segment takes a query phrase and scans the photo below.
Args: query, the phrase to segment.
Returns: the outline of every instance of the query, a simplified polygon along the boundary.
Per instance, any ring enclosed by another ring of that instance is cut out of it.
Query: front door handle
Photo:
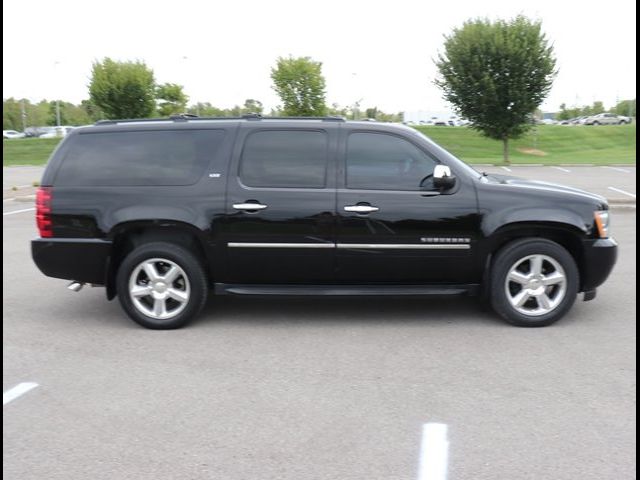
[[[267,208],[267,205],[262,204],[258,203],[236,203],[238,204],[233,204],[232,207],[237,210],[250,211],[254,211],[263,210]]]
[[[368,205],[349,205],[344,207],[344,210],[348,212],[353,212],[361,214],[365,214],[379,211],[379,208],[374,206]]]

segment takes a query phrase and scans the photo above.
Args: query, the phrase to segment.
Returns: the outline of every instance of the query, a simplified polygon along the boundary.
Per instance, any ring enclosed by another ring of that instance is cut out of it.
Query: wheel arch
[[[582,240],[585,235],[584,231],[571,224],[560,222],[538,221],[524,221],[520,222],[514,222],[501,226],[488,237],[485,251],[483,285],[488,285],[496,254],[511,242],[527,238],[550,240],[564,247],[573,258],[580,274],[579,291],[582,291],[582,278],[584,278],[585,264],[584,246]]]
[[[175,220],[157,220],[128,221],[120,223],[114,226],[109,233],[109,237],[113,242],[112,254],[109,259],[105,282],[107,297],[110,301],[116,294],[116,277],[118,269],[124,258],[132,251],[140,245],[156,241],[161,241],[180,245],[195,253],[202,262],[207,278],[211,278],[211,260],[204,232],[189,223]]]

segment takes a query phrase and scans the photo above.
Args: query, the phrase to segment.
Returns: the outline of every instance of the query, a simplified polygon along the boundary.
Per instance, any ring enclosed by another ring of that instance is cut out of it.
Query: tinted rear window
[[[252,187],[315,188],[323,188],[325,184],[327,164],[327,150],[328,140],[325,132],[317,131],[291,130],[260,131],[250,134],[245,143],[242,155],[239,175],[243,184]]]
[[[223,142],[224,130],[165,130],[163,131],[137,131],[81,134],[72,139],[56,177],[55,185],[64,186],[147,186],[190,185],[196,183],[202,176],[209,163]]]

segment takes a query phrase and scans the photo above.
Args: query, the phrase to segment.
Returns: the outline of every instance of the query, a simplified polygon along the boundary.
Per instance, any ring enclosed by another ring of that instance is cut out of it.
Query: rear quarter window
[[[221,146],[225,135],[225,130],[163,130],[161,131],[139,131],[83,133],[74,137],[67,149],[56,177],[54,184],[58,186],[169,186],[192,185],[202,177],[210,161]]]

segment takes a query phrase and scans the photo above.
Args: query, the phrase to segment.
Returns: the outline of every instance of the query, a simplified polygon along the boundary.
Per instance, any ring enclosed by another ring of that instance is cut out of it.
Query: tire
[[[619,125],[625,125],[627,122],[623,120],[622,119],[619,123]]]
[[[565,248],[550,240],[528,238],[515,241],[507,245],[497,254],[493,263],[491,275],[491,302],[494,310],[510,324],[522,327],[540,327],[549,325],[557,321],[567,313],[575,301],[579,286],[579,271],[573,258]]]
[[[153,242],[140,246],[127,255],[117,273],[116,284],[119,300],[124,310],[131,319],[147,328],[160,330],[181,328],[200,312],[206,301],[208,293],[208,284],[203,266],[195,255],[183,247],[175,244],[163,242]]]
[[[600,122],[596,121],[595,121],[591,124],[594,126],[599,126],[600,124]]]

